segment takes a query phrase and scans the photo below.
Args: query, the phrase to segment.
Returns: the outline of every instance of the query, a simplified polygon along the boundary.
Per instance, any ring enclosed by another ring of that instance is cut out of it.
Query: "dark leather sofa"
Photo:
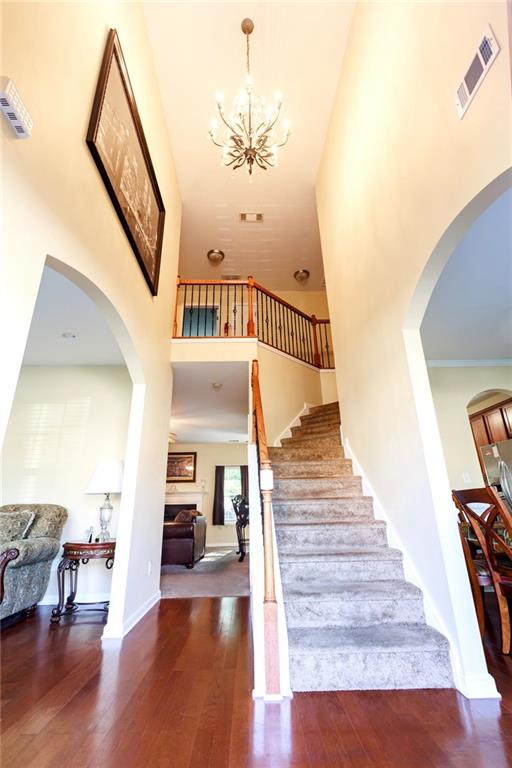
[[[204,516],[199,515],[189,522],[165,521],[163,527],[162,556],[162,565],[181,564],[193,569],[194,564],[204,557],[205,553],[207,523]]]

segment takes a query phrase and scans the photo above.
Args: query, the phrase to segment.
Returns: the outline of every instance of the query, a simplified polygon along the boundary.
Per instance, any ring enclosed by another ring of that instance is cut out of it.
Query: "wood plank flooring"
[[[251,661],[248,597],[162,600],[125,639],[121,648],[101,649],[102,625],[97,613],[75,615],[72,624],[63,621],[61,627],[48,627],[49,609],[40,607],[35,617],[2,632],[2,767],[45,768],[67,764],[77,768],[346,768],[506,768],[512,765],[512,659],[489,649],[489,663],[503,695],[503,701],[468,701],[454,691],[422,691],[298,694],[289,702],[267,705],[251,700]]]

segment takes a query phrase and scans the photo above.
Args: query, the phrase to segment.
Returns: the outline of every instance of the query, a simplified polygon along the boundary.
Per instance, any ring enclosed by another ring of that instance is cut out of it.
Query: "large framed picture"
[[[132,248],[152,294],[157,296],[165,214],[165,210],[150,156],[116,29],[110,29],[102,63],[86,140]]]
[[[196,452],[169,452],[167,464],[167,483],[186,482],[190,482],[194,483],[196,479],[196,460],[197,456]]]

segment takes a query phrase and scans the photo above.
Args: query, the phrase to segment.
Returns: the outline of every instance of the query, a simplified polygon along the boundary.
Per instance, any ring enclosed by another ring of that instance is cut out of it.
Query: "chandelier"
[[[244,86],[234,100],[232,109],[229,115],[225,114],[223,104],[223,94],[217,94],[217,108],[220,122],[214,118],[209,134],[212,141],[215,145],[222,148],[222,163],[235,169],[246,165],[248,172],[251,176],[254,164],[264,170],[277,164],[278,148],[285,145],[290,135],[288,122],[283,120],[283,132],[280,141],[276,135],[274,128],[279,118],[282,104],[282,95],[276,92],[274,104],[266,104],[264,99],[254,94],[252,88],[252,78],[250,70],[250,49],[249,38],[254,28],[254,22],[247,17],[241,24],[241,28],[246,37],[246,58],[247,74]]]

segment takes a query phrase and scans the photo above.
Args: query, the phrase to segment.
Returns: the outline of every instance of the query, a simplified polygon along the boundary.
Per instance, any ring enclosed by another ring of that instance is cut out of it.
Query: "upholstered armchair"
[[[58,505],[42,504],[13,504],[0,506],[0,578],[3,589],[3,597],[0,607],[0,619],[4,619],[22,611],[28,611],[34,608],[44,595],[48,586],[52,561],[59,552],[62,530],[68,514],[66,509]]]

